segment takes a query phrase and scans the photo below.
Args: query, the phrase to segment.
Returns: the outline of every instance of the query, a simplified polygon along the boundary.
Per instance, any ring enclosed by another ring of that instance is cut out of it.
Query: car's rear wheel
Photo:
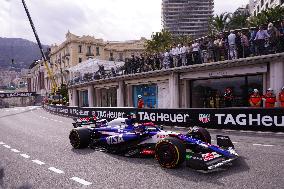
[[[186,154],[186,149],[184,144],[179,139],[170,137],[159,141],[156,145],[155,148],[155,157],[160,165],[165,168],[173,168],[177,167],[184,162]]]
[[[77,128],[72,130],[71,131],[69,137],[71,145],[76,149],[80,149],[88,147],[90,143],[91,139],[91,134],[88,128]]]

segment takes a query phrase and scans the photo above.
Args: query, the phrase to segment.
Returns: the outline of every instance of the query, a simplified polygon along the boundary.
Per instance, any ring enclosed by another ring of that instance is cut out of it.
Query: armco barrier
[[[131,113],[135,113],[140,121],[148,122],[151,121],[158,125],[177,126],[182,126],[186,127],[193,126],[202,126],[207,128],[226,129],[256,130],[265,131],[279,131],[284,132],[284,108],[278,108],[267,109],[259,108],[239,108],[217,109],[148,109],[126,108],[86,108],[72,107],[49,105],[45,105],[44,108],[53,113],[73,117],[81,117],[95,115],[101,118],[111,120],[120,117],[124,117]]]

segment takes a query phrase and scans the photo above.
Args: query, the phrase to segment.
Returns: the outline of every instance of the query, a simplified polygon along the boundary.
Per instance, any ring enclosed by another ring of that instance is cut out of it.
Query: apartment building
[[[171,32],[174,36],[183,35],[190,35],[194,38],[202,37],[208,33],[209,23],[210,18],[213,16],[214,0],[162,0],[162,24],[163,28]]]

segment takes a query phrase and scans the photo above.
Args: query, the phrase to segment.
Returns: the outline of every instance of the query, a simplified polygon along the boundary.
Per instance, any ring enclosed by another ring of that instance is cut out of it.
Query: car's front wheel
[[[165,168],[175,168],[177,167],[184,162],[186,154],[186,149],[184,144],[179,139],[170,137],[159,141],[156,145],[155,148],[155,157],[160,165]]]
[[[91,134],[88,128],[75,128],[77,129],[72,129],[69,136],[70,142],[74,149],[80,149],[88,147],[90,143],[91,139]]]

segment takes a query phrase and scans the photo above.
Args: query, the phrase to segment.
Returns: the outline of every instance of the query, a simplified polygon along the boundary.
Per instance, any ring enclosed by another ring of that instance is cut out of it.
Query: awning
[[[103,65],[105,70],[111,70],[111,68],[115,68],[115,70],[120,67],[124,66],[124,62],[113,61],[109,61],[96,59],[89,59],[89,60],[82,62],[75,66],[71,67],[68,69],[67,70],[71,73],[78,73],[82,74],[89,73],[93,73],[99,70],[99,66]]]

